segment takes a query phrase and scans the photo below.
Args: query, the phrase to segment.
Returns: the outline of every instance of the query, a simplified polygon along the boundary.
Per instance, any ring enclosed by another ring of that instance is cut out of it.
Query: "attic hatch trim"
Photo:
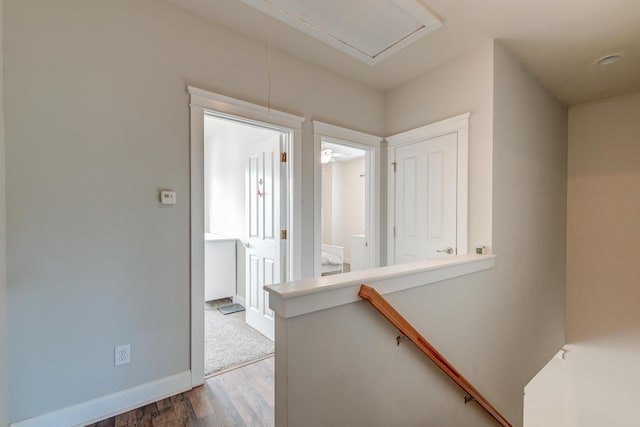
[[[242,2],[278,19],[282,22],[355,58],[369,65],[374,65],[380,62],[434,31],[442,26],[442,21],[434,14],[426,8],[420,0],[386,0],[390,6],[396,6],[421,25],[419,28],[412,30],[382,49],[371,55],[328,31],[316,25],[309,19],[288,10],[275,3],[279,0],[241,0]],[[360,36],[361,41],[364,36]]]

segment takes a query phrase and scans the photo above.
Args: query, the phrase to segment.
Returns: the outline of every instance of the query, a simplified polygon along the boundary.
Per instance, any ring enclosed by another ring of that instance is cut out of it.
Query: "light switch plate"
[[[160,195],[160,200],[161,204],[167,205],[171,205],[176,204],[176,195],[175,191],[169,190],[161,190]]]

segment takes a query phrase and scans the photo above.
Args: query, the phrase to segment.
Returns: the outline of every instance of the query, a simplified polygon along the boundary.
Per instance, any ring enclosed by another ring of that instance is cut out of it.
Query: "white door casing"
[[[389,137],[388,212],[388,264],[393,264],[467,253],[468,122],[469,114],[459,116]]]
[[[288,237],[286,244],[290,260],[286,268],[286,280],[300,279],[303,267],[301,230],[302,218],[302,184],[301,176],[302,126],[305,119],[299,116],[189,86],[188,90],[190,103],[190,193],[191,219],[190,223],[191,241],[191,383],[193,387],[204,384],[204,115],[210,113],[241,119],[261,125],[265,124],[288,134],[288,161],[286,166],[288,195],[286,203]]]
[[[285,135],[278,135],[254,148],[248,159],[246,179],[247,210],[246,291],[245,295],[246,311],[246,322],[264,335],[274,340],[274,313],[269,307],[269,294],[264,290],[264,286],[279,283],[284,276],[284,247],[281,231],[286,223],[284,216],[285,207],[281,205],[287,190],[282,188],[283,165],[279,157],[283,149]]]

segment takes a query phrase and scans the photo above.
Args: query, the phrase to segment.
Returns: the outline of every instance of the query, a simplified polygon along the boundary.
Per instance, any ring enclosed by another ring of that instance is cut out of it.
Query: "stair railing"
[[[465,399],[465,403],[474,400],[490,415],[504,427],[512,427],[511,423],[478,392],[430,343],[418,333],[416,329],[405,319],[373,288],[362,284],[358,295],[363,299],[367,301],[388,320],[406,337],[410,340],[437,366],[462,389],[469,395]],[[399,344],[401,337],[398,337]]]

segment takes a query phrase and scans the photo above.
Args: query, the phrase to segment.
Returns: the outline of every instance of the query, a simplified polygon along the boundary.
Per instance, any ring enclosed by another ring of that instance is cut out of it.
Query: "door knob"
[[[250,248],[252,246],[248,243],[244,243],[244,245],[246,248]]]
[[[442,249],[436,250],[436,252],[441,253],[453,254],[454,251],[453,248],[449,247],[445,249]]]

